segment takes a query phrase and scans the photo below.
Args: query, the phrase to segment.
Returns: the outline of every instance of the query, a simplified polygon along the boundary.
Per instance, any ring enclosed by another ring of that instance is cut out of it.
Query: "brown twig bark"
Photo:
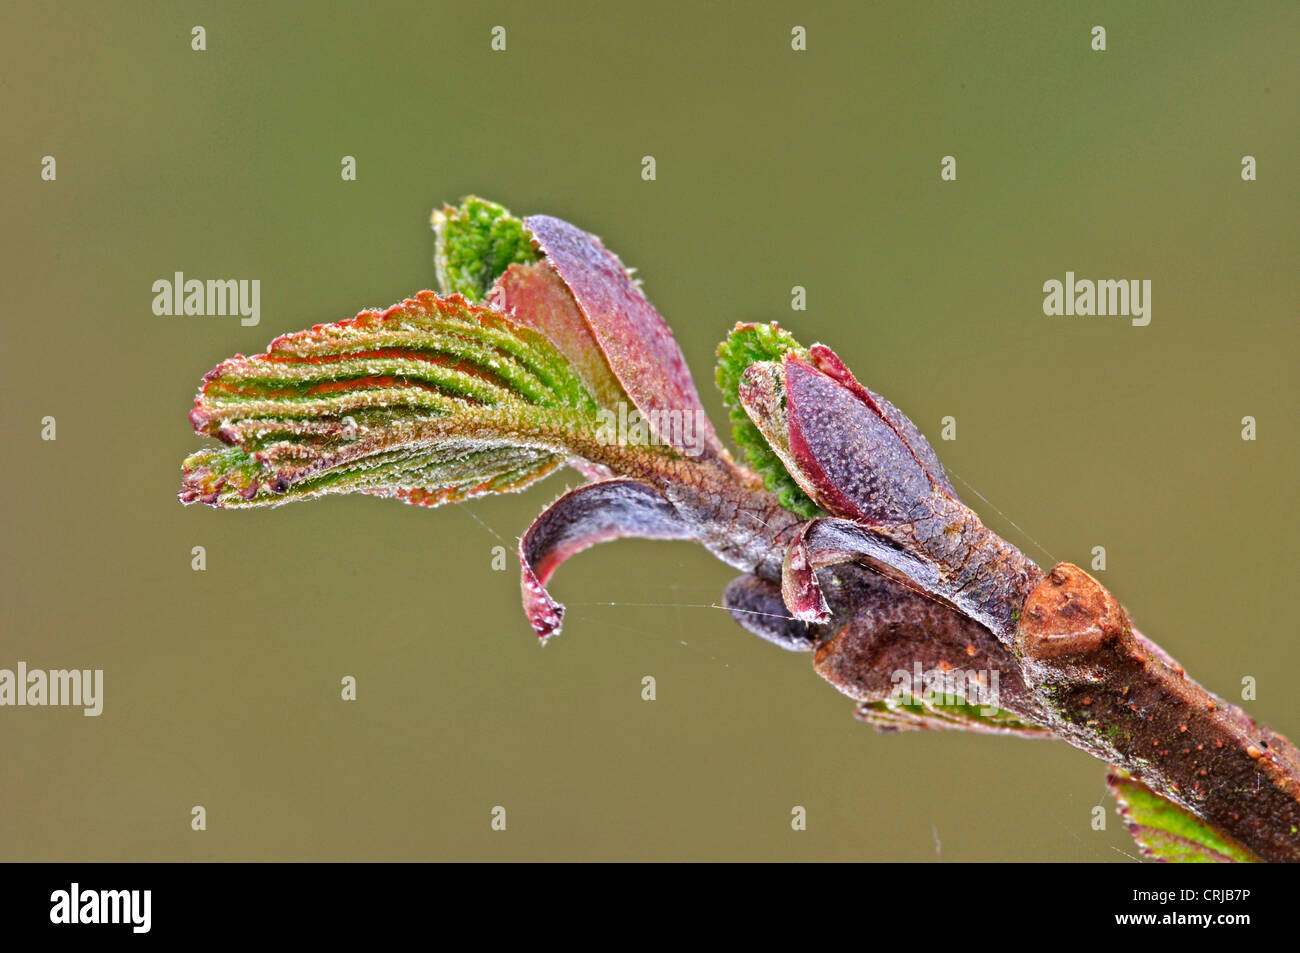
[[[1300,753],[1287,738],[1262,726],[1191,679],[1170,656],[1135,631],[1125,610],[1105,588],[1077,566],[1062,564],[1053,569],[1027,600],[1015,641],[1021,674],[1047,715],[1040,723],[1069,743],[1122,768],[1156,792],[1197,815],[1265,860],[1300,862]]]

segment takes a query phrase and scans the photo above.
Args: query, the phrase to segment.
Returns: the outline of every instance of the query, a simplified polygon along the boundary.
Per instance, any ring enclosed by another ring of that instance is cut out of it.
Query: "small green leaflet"
[[[742,375],[752,363],[778,360],[787,352],[805,350],[792,336],[774,322],[770,324],[738,323],[717,349],[718,362],[715,374],[715,379],[728,412],[733,438],[749,466],[761,475],[766,489],[777,495],[781,505],[807,519],[825,515],[797,484],[740,403],[738,392]]]
[[[1022,721],[1013,715],[1002,710],[986,715],[979,704],[962,702],[943,704],[927,702],[907,694],[899,698],[862,703],[857,710],[857,717],[882,731],[896,731],[949,729],[991,734],[1014,735],[1025,737],[1051,737],[1048,730]]]
[[[444,295],[459,293],[472,303],[482,303],[492,286],[512,263],[529,264],[540,260],[541,256],[534,250],[531,237],[520,220],[514,217],[500,205],[470,195],[457,207],[447,206],[432,216],[436,237],[435,260],[440,287]]]
[[[1119,805],[1119,811],[1133,837],[1146,857],[1163,862],[1184,863],[1254,863],[1259,861],[1243,847],[1222,837],[1207,824],[1184,809],[1158,795],[1126,774],[1114,772],[1107,777],[1107,782]]]

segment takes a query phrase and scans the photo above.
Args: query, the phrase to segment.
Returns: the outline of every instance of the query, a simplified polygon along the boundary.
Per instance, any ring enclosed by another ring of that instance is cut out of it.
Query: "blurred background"
[[[579,555],[558,574],[552,591],[570,607],[563,637],[540,650],[520,611],[517,573],[490,563],[575,476],[570,470],[525,494],[430,511],[366,497],[332,497],[273,510],[225,513],[177,503],[180,459],[200,445],[186,418],[202,374],[228,354],[260,352],[276,334],[346,317],[434,285],[430,209],[475,192],[523,214],[550,212],[597,234],[631,266],[675,331],[717,425],[725,421],[712,381],[713,349],[735,320],[779,320],[807,343],[822,339],[929,434],[965,500],[1041,565],[1108,554],[1102,579],[1144,629],[1211,689],[1239,703],[1243,676],[1259,683],[1248,711],[1294,737],[1300,732],[1300,649],[1293,620],[1297,390],[1297,6],[1291,2],[1050,5],[427,3],[348,5],[8,3],[0,31],[5,322],[2,356],[4,559],[1,667],[104,669],[104,714],[49,708],[0,709],[0,857],[21,860],[810,859],[1121,861],[1137,854],[1104,792],[1104,765],[1062,744],[943,733],[876,736],[801,657],[749,637],[713,606],[734,572],[688,543],[622,541]],[[1070,270],[1080,277],[1151,279],[1152,319],[1044,317],[1042,284]],[[261,319],[154,316],[152,283],[175,273],[261,280]],[[1259,181],[1241,181],[1242,156],[1256,156]],[[957,158],[957,181],[940,181],[942,156]],[[340,701],[342,676],[357,678],[357,701]],[[790,310],[792,286],[806,287],[807,311]],[[207,831],[191,831],[192,806],[207,808]],[[792,806],[807,808],[807,831],[791,831]],[[507,832],[489,829],[495,805],[507,808]],[[1093,25],[1107,28],[1107,51],[1091,50]],[[955,417],[957,440],[938,440],[943,417]],[[791,51],[793,26],[806,27],[807,51]],[[657,679],[657,701],[640,699],[644,675]],[[44,416],[57,418],[57,441],[40,439]],[[1258,440],[1240,439],[1245,415],[1257,418]],[[490,50],[495,25],[506,27],[507,50]],[[56,157],[57,180],[41,180],[44,155]],[[205,27],[207,51],[191,50],[193,26]],[[1107,807],[1108,830],[1090,826],[1096,804]],[[356,182],[339,176],[346,155],[357,158]],[[641,180],[644,155],[656,157],[656,181]],[[191,548],[202,545],[207,571],[191,570]]]

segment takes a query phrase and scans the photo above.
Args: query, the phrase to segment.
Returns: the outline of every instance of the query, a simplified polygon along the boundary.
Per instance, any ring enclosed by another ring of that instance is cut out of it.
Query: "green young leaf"
[[[1163,862],[1188,863],[1256,863],[1257,858],[1240,845],[1225,838],[1203,821],[1181,807],[1165,799],[1124,773],[1116,772],[1108,775],[1107,782],[1119,805],[1119,811],[1133,837],[1146,857]]]
[[[805,349],[789,334],[774,322],[770,324],[738,323],[717,349],[718,363],[715,377],[730,419],[733,439],[751,468],[762,476],[766,489],[775,494],[784,507],[808,519],[825,515],[797,484],[741,405],[738,394],[741,379],[746,369],[755,362],[779,361],[784,354],[791,351],[803,353]]]
[[[456,296],[445,298],[426,291],[383,312],[366,311],[353,319],[279,337],[262,356],[230,358],[206,375],[190,416],[197,432],[221,439],[227,448],[202,450],[185,459],[181,500],[219,506],[272,505],[327,493],[360,492],[432,505],[521,488],[555,470],[598,426],[596,403],[577,374],[542,334]]]
[[[883,731],[950,729],[992,734],[1015,735],[1026,737],[1048,737],[1051,733],[1046,729],[1026,723],[1010,713],[1001,710],[986,715],[982,706],[974,703],[956,702],[951,704],[928,702],[907,694],[901,697],[862,703],[857,710],[858,717]]]
[[[537,262],[541,257],[533,248],[531,237],[520,220],[511,216],[504,207],[470,195],[457,207],[447,206],[432,216],[436,237],[435,261],[439,283],[444,295],[459,293],[472,303],[482,303],[492,286],[511,264]]]

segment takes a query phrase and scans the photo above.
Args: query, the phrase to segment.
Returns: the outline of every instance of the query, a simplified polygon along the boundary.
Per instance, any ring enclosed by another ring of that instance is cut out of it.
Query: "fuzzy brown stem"
[[[1197,815],[1267,861],[1300,861],[1300,754],[1287,738],[1253,722],[1240,708],[1227,703],[1186,676],[1182,667],[1134,630],[1125,610],[1104,587],[1077,566],[1062,564],[1055,567],[1027,599],[1014,643],[1023,678],[1046,712],[1045,726],[1069,743],[1123,769],[1157,793]]]

